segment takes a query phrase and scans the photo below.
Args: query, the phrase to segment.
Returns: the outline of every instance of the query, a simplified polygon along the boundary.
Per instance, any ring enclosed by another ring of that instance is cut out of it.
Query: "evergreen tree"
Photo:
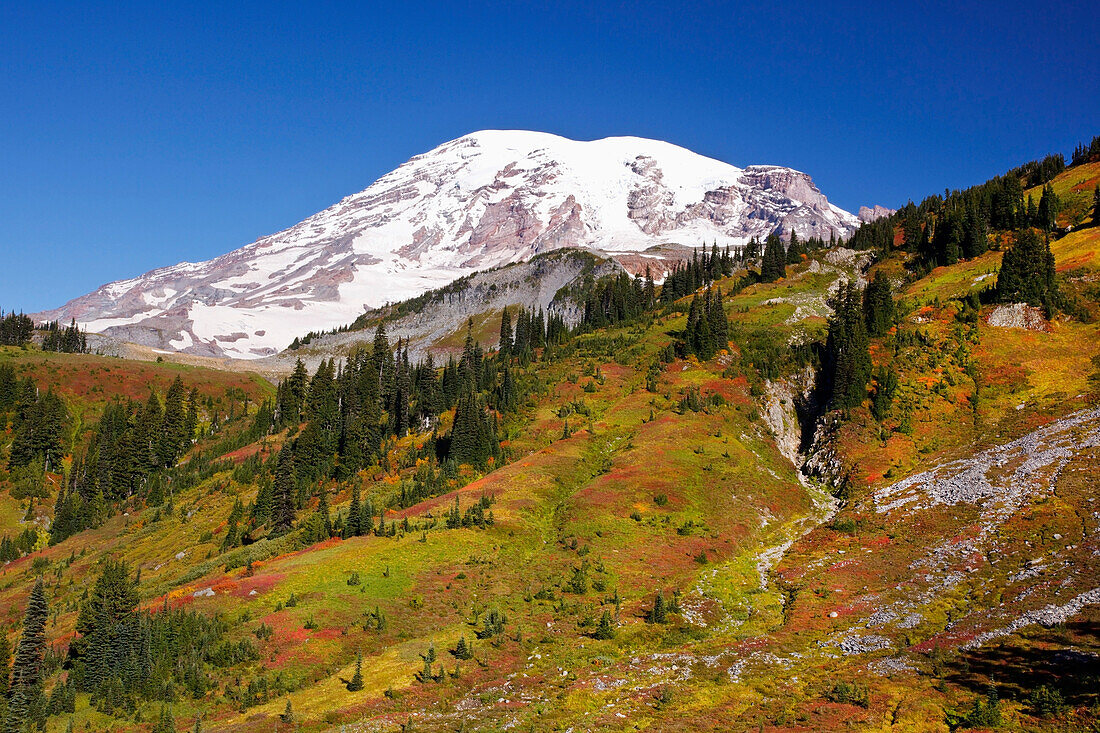
[[[656,624],[662,624],[667,623],[668,619],[669,608],[662,590],[658,590],[653,606],[648,616],[648,622]]]
[[[1092,219],[1092,226],[1100,226],[1100,183],[1094,189]]]
[[[595,639],[606,640],[614,638],[615,631],[609,610],[604,610],[602,614],[598,625],[594,635]]]
[[[0,698],[6,698],[10,691],[12,656],[12,652],[6,631],[0,631]]]
[[[511,316],[506,306],[502,313],[500,330],[498,348],[501,358],[506,360],[510,357],[512,346],[512,323]]]
[[[656,288],[649,263],[647,263],[645,271],[644,289],[645,309],[649,310],[655,307],[657,301],[656,296]],[[1097,190],[1097,200],[1100,201],[1100,187]]]
[[[963,255],[968,258],[977,257],[988,250],[988,234],[985,219],[975,206],[970,208],[967,213],[963,246]]]
[[[801,262],[802,256],[805,252],[805,248],[799,239],[796,231],[792,228],[788,245],[787,250],[785,263],[793,265]]]
[[[345,526],[345,531],[347,536],[360,536],[363,532],[361,521],[361,513],[362,509],[360,499],[360,491],[358,482],[355,482],[352,487],[351,501],[349,511],[348,520]]]
[[[894,304],[889,280],[880,270],[868,285],[863,294],[863,309],[868,336],[875,337],[883,337],[893,325],[894,317]]]
[[[32,590],[24,617],[22,634],[16,649],[11,678],[11,697],[4,726],[4,733],[21,733],[29,720],[37,718],[35,711],[43,694],[42,670],[46,649],[45,626],[49,614],[42,578],[38,577]]]
[[[347,684],[348,691],[353,692],[361,691],[364,687],[364,683],[361,670],[362,662],[361,652],[357,652],[356,666],[354,675]]]
[[[861,292],[855,285],[849,282],[842,287],[835,298],[834,316],[830,319],[826,347],[832,392],[831,408],[836,409],[846,409],[860,405],[865,397],[872,370]]]
[[[163,419],[158,440],[158,456],[160,465],[167,468],[174,465],[182,450],[186,439],[187,421],[184,386],[181,379],[178,375],[166,394]]]
[[[293,526],[296,512],[295,489],[295,465],[294,456],[289,446],[284,446],[279,452],[276,465],[273,488],[272,515],[272,533],[276,535],[288,532]]]
[[[765,249],[761,266],[760,278],[762,282],[773,282],[785,276],[786,255],[782,243],[777,234],[773,233],[766,238]]]
[[[1060,210],[1060,202],[1049,183],[1043,186],[1041,198],[1038,206],[1037,217],[1034,224],[1045,231],[1053,231],[1057,225],[1057,216]]]
[[[473,658],[473,648],[466,640],[465,636],[461,636],[452,653],[454,657],[460,660],[467,660]]]
[[[175,733],[175,723],[174,718],[169,707],[162,705],[160,715],[157,722],[152,729],[152,733]]]
[[[1033,229],[1027,228],[1018,233],[1016,242],[1004,254],[996,285],[997,301],[1003,303],[1024,302],[1037,307],[1042,307],[1049,312],[1053,308],[1057,291],[1055,280],[1054,259],[1047,241],[1039,237]]]

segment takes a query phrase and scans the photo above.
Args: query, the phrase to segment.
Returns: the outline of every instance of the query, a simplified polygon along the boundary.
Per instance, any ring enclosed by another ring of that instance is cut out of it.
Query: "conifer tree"
[[[6,631],[0,631],[0,698],[6,698],[10,690],[12,655],[10,643],[8,639]]]
[[[863,294],[863,309],[868,335],[872,337],[883,337],[893,325],[894,317],[894,305],[890,281],[880,270],[868,285]]]
[[[160,715],[157,722],[152,729],[152,733],[175,733],[175,723],[174,718],[169,707],[162,705]]]
[[[347,684],[348,691],[353,692],[361,691],[364,687],[364,683],[361,670],[362,662],[361,652],[357,652],[356,665],[355,671],[351,679]]]
[[[667,623],[669,610],[667,602],[664,597],[663,591],[659,589],[655,598],[653,606],[648,616],[649,623],[662,624]]]
[[[1024,302],[1036,307],[1042,307],[1049,311],[1053,308],[1057,289],[1055,281],[1054,258],[1047,241],[1041,238],[1029,227],[1018,233],[1016,242],[1004,254],[996,285],[997,300],[1002,303]]]
[[[862,301],[862,293],[850,281],[841,288],[835,299],[834,315],[830,320],[826,348],[831,377],[832,396],[831,405],[832,409],[846,409],[857,406],[863,401],[871,374],[872,365],[869,353],[869,346]]]
[[[19,733],[24,730],[28,720],[36,718],[35,711],[43,694],[42,667],[46,649],[45,626],[49,614],[42,578],[38,577],[29,598],[24,618],[22,634],[16,649],[11,678],[11,697],[4,726],[4,733]]]
[[[181,379],[178,375],[166,393],[164,413],[157,445],[158,460],[161,466],[167,468],[174,465],[183,448],[186,437],[187,421],[184,386]]]
[[[785,262],[792,265],[801,262],[801,256],[805,253],[805,249],[798,237],[796,231],[792,228],[788,245]]]
[[[785,276],[786,255],[782,242],[776,233],[768,235],[765,244],[765,249],[761,266],[760,278],[762,282],[773,282]]]
[[[1094,189],[1092,219],[1092,226],[1100,226],[1100,183]]]
[[[507,306],[503,309],[501,321],[498,350],[502,359],[507,360],[511,354],[512,344],[512,321]]]
[[[608,640],[614,638],[615,632],[610,612],[605,609],[602,614],[598,625],[594,635],[595,639]]]
[[[1043,186],[1041,198],[1038,206],[1037,217],[1035,221],[1036,226],[1046,231],[1052,231],[1056,228],[1057,222],[1057,215],[1060,210],[1060,202],[1049,183]]]
[[[294,455],[288,446],[284,446],[278,455],[274,476],[272,510],[272,534],[285,534],[293,527],[296,509],[294,481],[295,477]]]
[[[360,490],[357,480],[352,487],[351,501],[349,511],[348,520],[345,526],[347,536],[360,536],[363,532],[361,522],[361,511]]]

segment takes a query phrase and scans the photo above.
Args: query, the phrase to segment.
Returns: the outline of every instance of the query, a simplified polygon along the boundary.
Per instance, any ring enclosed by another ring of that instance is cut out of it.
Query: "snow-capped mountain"
[[[540,252],[569,246],[610,252],[637,252],[661,243],[741,245],[751,237],[795,230],[802,236],[849,235],[859,224],[857,217],[830,204],[806,174],[776,165],[738,168],[665,142],[622,136],[587,142],[528,131],[482,131],[459,138],[415,157],[356,194],[286,230],[204,263],[182,263],[104,286],[38,318],[76,321],[91,331],[146,345],[208,355],[255,358],[283,350],[295,336],[347,324],[365,309],[411,297],[472,272],[527,259]]]

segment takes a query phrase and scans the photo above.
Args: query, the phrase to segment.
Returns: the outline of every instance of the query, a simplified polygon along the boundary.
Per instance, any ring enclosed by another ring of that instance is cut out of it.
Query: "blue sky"
[[[182,260],[204,260],[281,229],[361,189],[411,156],[475,129],[531,128],[583,139],[626,134],[664,139],[734,164],[775,163],[808,171],[830,199],[853,212],[862,203],[896,206],[948,187],[971,185],[1049,151],[1069,153],[1076,143],[1100,133],[1100,14],[1093,3],[839,5],[807,4],[545,3],[223,3],[183,8],[162,3],[76,4],[35,2],[0,6],[0,307],[31,311],[54,306],[107,282]]]

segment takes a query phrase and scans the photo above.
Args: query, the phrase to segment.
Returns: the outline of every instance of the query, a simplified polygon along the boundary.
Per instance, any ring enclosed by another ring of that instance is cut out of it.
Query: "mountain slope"
[[[414,158],[360,192],[290,228],[212,260],[160,268],[137,278],[108,284],[57,309],[37,314],[38,319],[75,320],[92,331],[150,346],[206,355],[254,358],[277,353],[299,334],[347,324],[365,309],[411,297],[472,272],[527,259],[538,253],[564,247],[580,247],[611,252],[637,252],[662,243],[738,245],[776,230],[810,236],[848,235],[859,219],[829,203],[806,174],[777,166],[753,166],[741,169],[664,142],[627,137],[581,142],[543,133],[520,131],[483,131],[454,140]]]

